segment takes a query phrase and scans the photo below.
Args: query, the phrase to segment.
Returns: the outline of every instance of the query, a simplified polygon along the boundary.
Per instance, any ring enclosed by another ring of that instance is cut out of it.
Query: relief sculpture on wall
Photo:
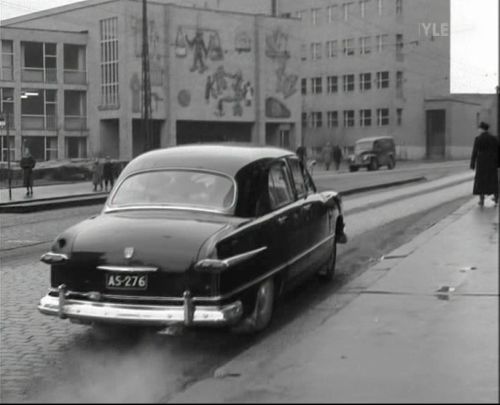
[[[288,34],[284,33],[279,26],[270,34],[266,36],[266,48],[265,55],[274,60],[277,65],[277,69],[275,70],[276,76],[276,83],[275,92],[283,94],[285,99],[294,94],[297,90],[298,75],[287,72],[287,62],[290,57],[290,54],[288,50]]]
[[[233,116],[242,116],[244,106],[251,106],[253,99],[253,87],[249,81],[245,81],[240,68],[234,73],[226,72],[223,66],[219,66],[213,74],[207,76],[205,91],[205,99],[208,104],[212,98],[217,101],[216,106],[215,115],[220,117],[226,114],[224,103],[232,103],[232,108]]]
[[[215,30],[206,28],[183,26],[178,26],[175,45],[175,53],[178,58],[184,58],[191,50],[193,57],[192,64],[189,70],[192,72],[204,73],[208,68],[207,61],[220,61],[224,59],[224,54],[219,33]],[[192,31],[190,36],[186,31]]]

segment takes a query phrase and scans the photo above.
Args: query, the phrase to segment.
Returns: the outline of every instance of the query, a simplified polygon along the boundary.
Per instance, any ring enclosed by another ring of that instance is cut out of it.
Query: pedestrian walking
[[[33,168],[35,167],[36,161],[32,156],[29,150],[30,149],[26,149],[24,155],[20,161],[20,166],[23,171],[23,183],[27,190],[26,197],[33,196]]]
[[[94,163],[92,169],[92,175],[93,191],[97,191],[97,186],[101,192],[103,188],[103,166],[99,159],[97,158]]]
[[[306,147],[302,145],[297,148],[296,153],[299,159],[302,169],[307,168],[307,151]]]
[[[470,168],[475,171],[473,191],[473,195],[479,195],[479,205],[483,207],[485,195],[493,195],[494,202],[498,205],[498,199],[499,187],[497,166],[498,168],[498,142],[497,138],[489,133],[489,123],[481,122],[478,129],[480,134],[475,138],[470,163]]]
[[[110,186],[110,191],[113,187],[114,183],[114,168],[109,156],[106,156],[105,162],[103,166],[103,175],[105,191],[108,191],[108,183]]]
[[[332,160],[333,156],[332,155],[332,147],[330,142],[327,142],[325,146],[323,147],[322,151],[322,155],[323,161],[325,165],[326,170],[328,171],[330,167]]]
[[[342,160],[342,151],[339,145],[335,145],[333,149],[333,160],[335,165],[336,171],[339,171],[341,162]]]

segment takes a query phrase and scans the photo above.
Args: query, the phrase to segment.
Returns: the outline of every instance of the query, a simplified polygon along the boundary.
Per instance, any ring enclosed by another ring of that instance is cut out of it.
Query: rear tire
[[[387,166],[389,170],[390,170],[394,169],[395,165],[395,162],[393,157],[392,156],[389,160],[389,162]]]
[[[234,333],[243,334],[247,334],[259,332],[267,327],[271,321],[274,309],[275,293],[274,278],[269,278],[261,283],[257,289],[254,308],[251,314],[231,329]]]
[[[377,160],[374,157],[373,160],[372,158],[368,167],[368,170],[373,171],[378,170],[379,167],[378,164]]]
[[[358,167],[354,166],[349,166],[349,171],[352,172],[356,172],[358,171]]]

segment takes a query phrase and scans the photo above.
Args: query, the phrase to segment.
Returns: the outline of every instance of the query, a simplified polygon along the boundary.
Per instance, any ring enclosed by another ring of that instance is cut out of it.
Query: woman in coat
[[[470,164],[470,168],[475,171],[475,176],[473,190],[473,195],[479,195],[479,205],[484,206],[484,195],[493,195],[496,205],[498,202],[498,195],[499,191],[498,174],[497,168],[498,164],[498,141],[496,137],[488,133],[489,125],[481,121],[479,128],[480,134],[475,139]]]
[[[33,196],[33,170],[35,166],[36,162],[27,148],[25,153],[20,161],[20,165],[23,171],[23,183],[27,190],[26,197]]]

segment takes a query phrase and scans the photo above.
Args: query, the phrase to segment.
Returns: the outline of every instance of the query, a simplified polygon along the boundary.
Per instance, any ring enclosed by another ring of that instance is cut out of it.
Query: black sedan
[[[315,272],[330,280],[335,271],[336,243],[346,243],[341,198],[335,191],[317,192],[312,179],[295,154],[287,150],[269,147],[214,145],[192,145],[155,150],[136,157],[125,167],[110,194],[101,213],[66,230],[56,238],[49,252],[42,255],[41,260],[51,266],[51,287],[37,307],[44,314],[67,318],[74,322],[97,325],[121,324],[166,327],[170,325],[230,325],[235,331],[254,332],[265,328],[271,320],[275,299],[287,289]]]

